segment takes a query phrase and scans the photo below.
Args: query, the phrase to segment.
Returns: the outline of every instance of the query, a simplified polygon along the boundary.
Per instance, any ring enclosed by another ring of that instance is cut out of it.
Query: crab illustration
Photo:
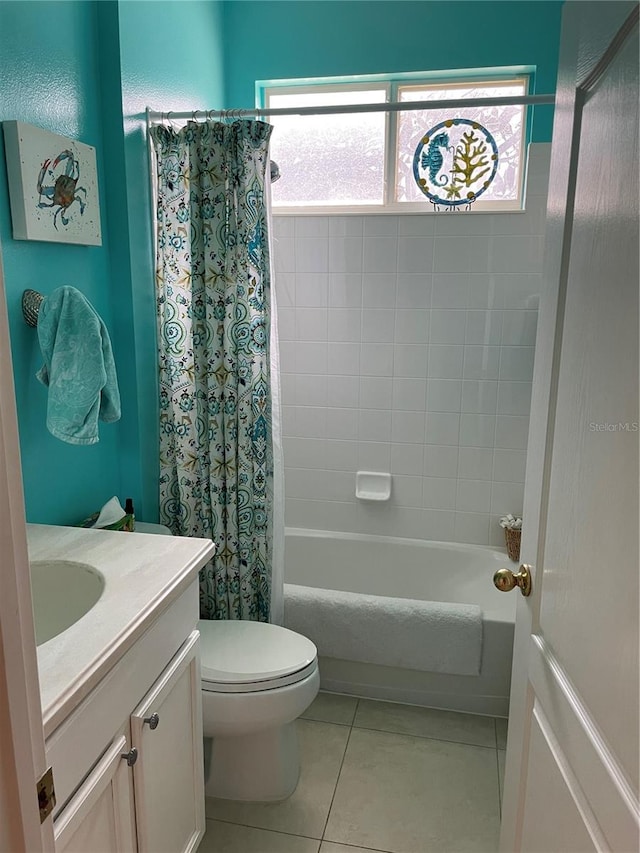
[[[65,149],[52,161],[48,158],[42,165],[37,182],[37,190],[39,194],[38,208],[57,208],[53,220],[54,227],[58,230],[58,216],[64,226],[68,226],[70,219],[69,211],[76,201],[80,206],[80,216],[84,213],[86,205],[87,191],[84,187],[77,186],[80,175],[79,161],[71,150]]]

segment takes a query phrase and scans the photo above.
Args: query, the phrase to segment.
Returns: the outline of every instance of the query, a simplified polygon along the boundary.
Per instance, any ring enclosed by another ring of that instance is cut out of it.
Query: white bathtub
[[[482,611],[483,638],[480,675],[463,676],[413,670],[332,658],[320,658],[321,687],[325,690],[441,708],[507,717],[516,601],[516,595],[500,593],[493,587],[492,576],[496,569],[510,564],[505,553],[487,547],[291,528],[287,528],[285,552],[285,623],[288,584],[378,596],[479,605]],[[380,642],[385,642],[382,630]]]

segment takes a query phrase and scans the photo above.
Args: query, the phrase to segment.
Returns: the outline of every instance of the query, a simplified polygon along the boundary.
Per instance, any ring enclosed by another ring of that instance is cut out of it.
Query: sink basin
[[[41,645],[64,631],[76,622],[90,610],[100,598],[105,587],[105,577],[95,568],[85,563],[65,560],[45,560],[31,562],[30,568],[36,640],[36,645]]]

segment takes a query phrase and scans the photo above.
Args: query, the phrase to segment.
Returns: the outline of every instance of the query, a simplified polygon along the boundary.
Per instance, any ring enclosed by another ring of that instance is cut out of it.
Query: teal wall
[[[447,0],[260,0],[227,0],[224,5],[226,95],[228,107],[253,107],[255,81],[304,77],[337,76],[503,66],[536,66],[535,90],[540,93],[555,92],[562,3],[550,0],[499,2]],[[552,107],[537,107],[532,130],[534,141],[550,141],[552,128]]]
[[[31,521],[59,523],[78,521],[119,490],[118,449],[121,429],[119,424],[100,424],[100,443],[86,447],[71,446],[52,437],[45,428],[46,390],[34,377],[42,363],[35,330],[24,323],[19,306],[23,289],[31,287],[46,294],[64,283],[79,288],[95,306],[111,331],[113,323],[112,279],[104,194],[102,200],[103,247],[90,247],[12,240],[5,158],[0,152],[0,226],[14,368],[27,518]],[[0,120],[18,119],[96,146],[101,189],[105,184],[99,85],[100,70],[96,53],[96,10],[93,2],[1,2],[0,7]]]
[[[146,2],[142,0],[64,1],[21,0],[0,3],[0,120],[18,119],[94,145],[97,149],[104,246],[98,248],[13,240],[2,141],[0,145],[0,226],[15,378],[27,520],[60,524],[77,522],[114,495],[133,496],[139,518],[157,519],[157,417],[155,319],[148,168],[142,113],[147,105],[169,109],[203,107],[222,100],[222,14],[219,2]],[[46,294],[63,283],[78,287],[96,307],[110,330],[117,364],[122,402],[122,420],[114,425],[100,424],[100,443],[89,447],[73,447],[50,436],[45,427],[46,391],[34,377],[41,363],[36,331],[24,325],[20,309],[21,291],[30,286]]]
[[[348,75],[504,65],[537,65],[536,91],[554,90],[561,2],[429,2],[397,0],[210,0],[0,0],[0,120],[18,119],[91,144],[97,148],[104,246],[86,247],[12,240],[5,162],[0,139],[0,225],[15,378],[27,516],[31,522],[74,523],[114,495],[134,497],[139,518],[157,520],[157,410],[155,316],[148,166],[143,114],[146,106],[166,111],[218,107],[253,106],[255,79]],[[20,309],[21,292],[30,286],[46,294],[63,283],[81,288],[103,317],[112,335],[122,397],[122,420],[114,425],[101,424],[98,445],[77,448],[52,438],[45,429],[46,391],[34,378],[41,361],[35,330],[24,325]],[[550,139],[551,109],[536,111],[534,139]]]

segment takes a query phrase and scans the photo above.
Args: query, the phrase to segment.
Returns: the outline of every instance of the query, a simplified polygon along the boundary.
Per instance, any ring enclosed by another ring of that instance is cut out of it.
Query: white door
[[[548,206],[545,271],[537,345],[525,498],[522,560],[533,565],[533,593],[527,600],[519,595],[501,841],[501,850],[546,853],[577,851],[637,851],[639,838],[638,775],[638,419],[638,6],[628,3],[566,2],[564,12]]]
[[[46,769],[34,628],[32,610],[21,472],[11,356],[1,257],[0,251],[0,851],[27,850],[31,852],[53,850],[52,818],[48,817],[40,826],[36,780],[40,778]]]

